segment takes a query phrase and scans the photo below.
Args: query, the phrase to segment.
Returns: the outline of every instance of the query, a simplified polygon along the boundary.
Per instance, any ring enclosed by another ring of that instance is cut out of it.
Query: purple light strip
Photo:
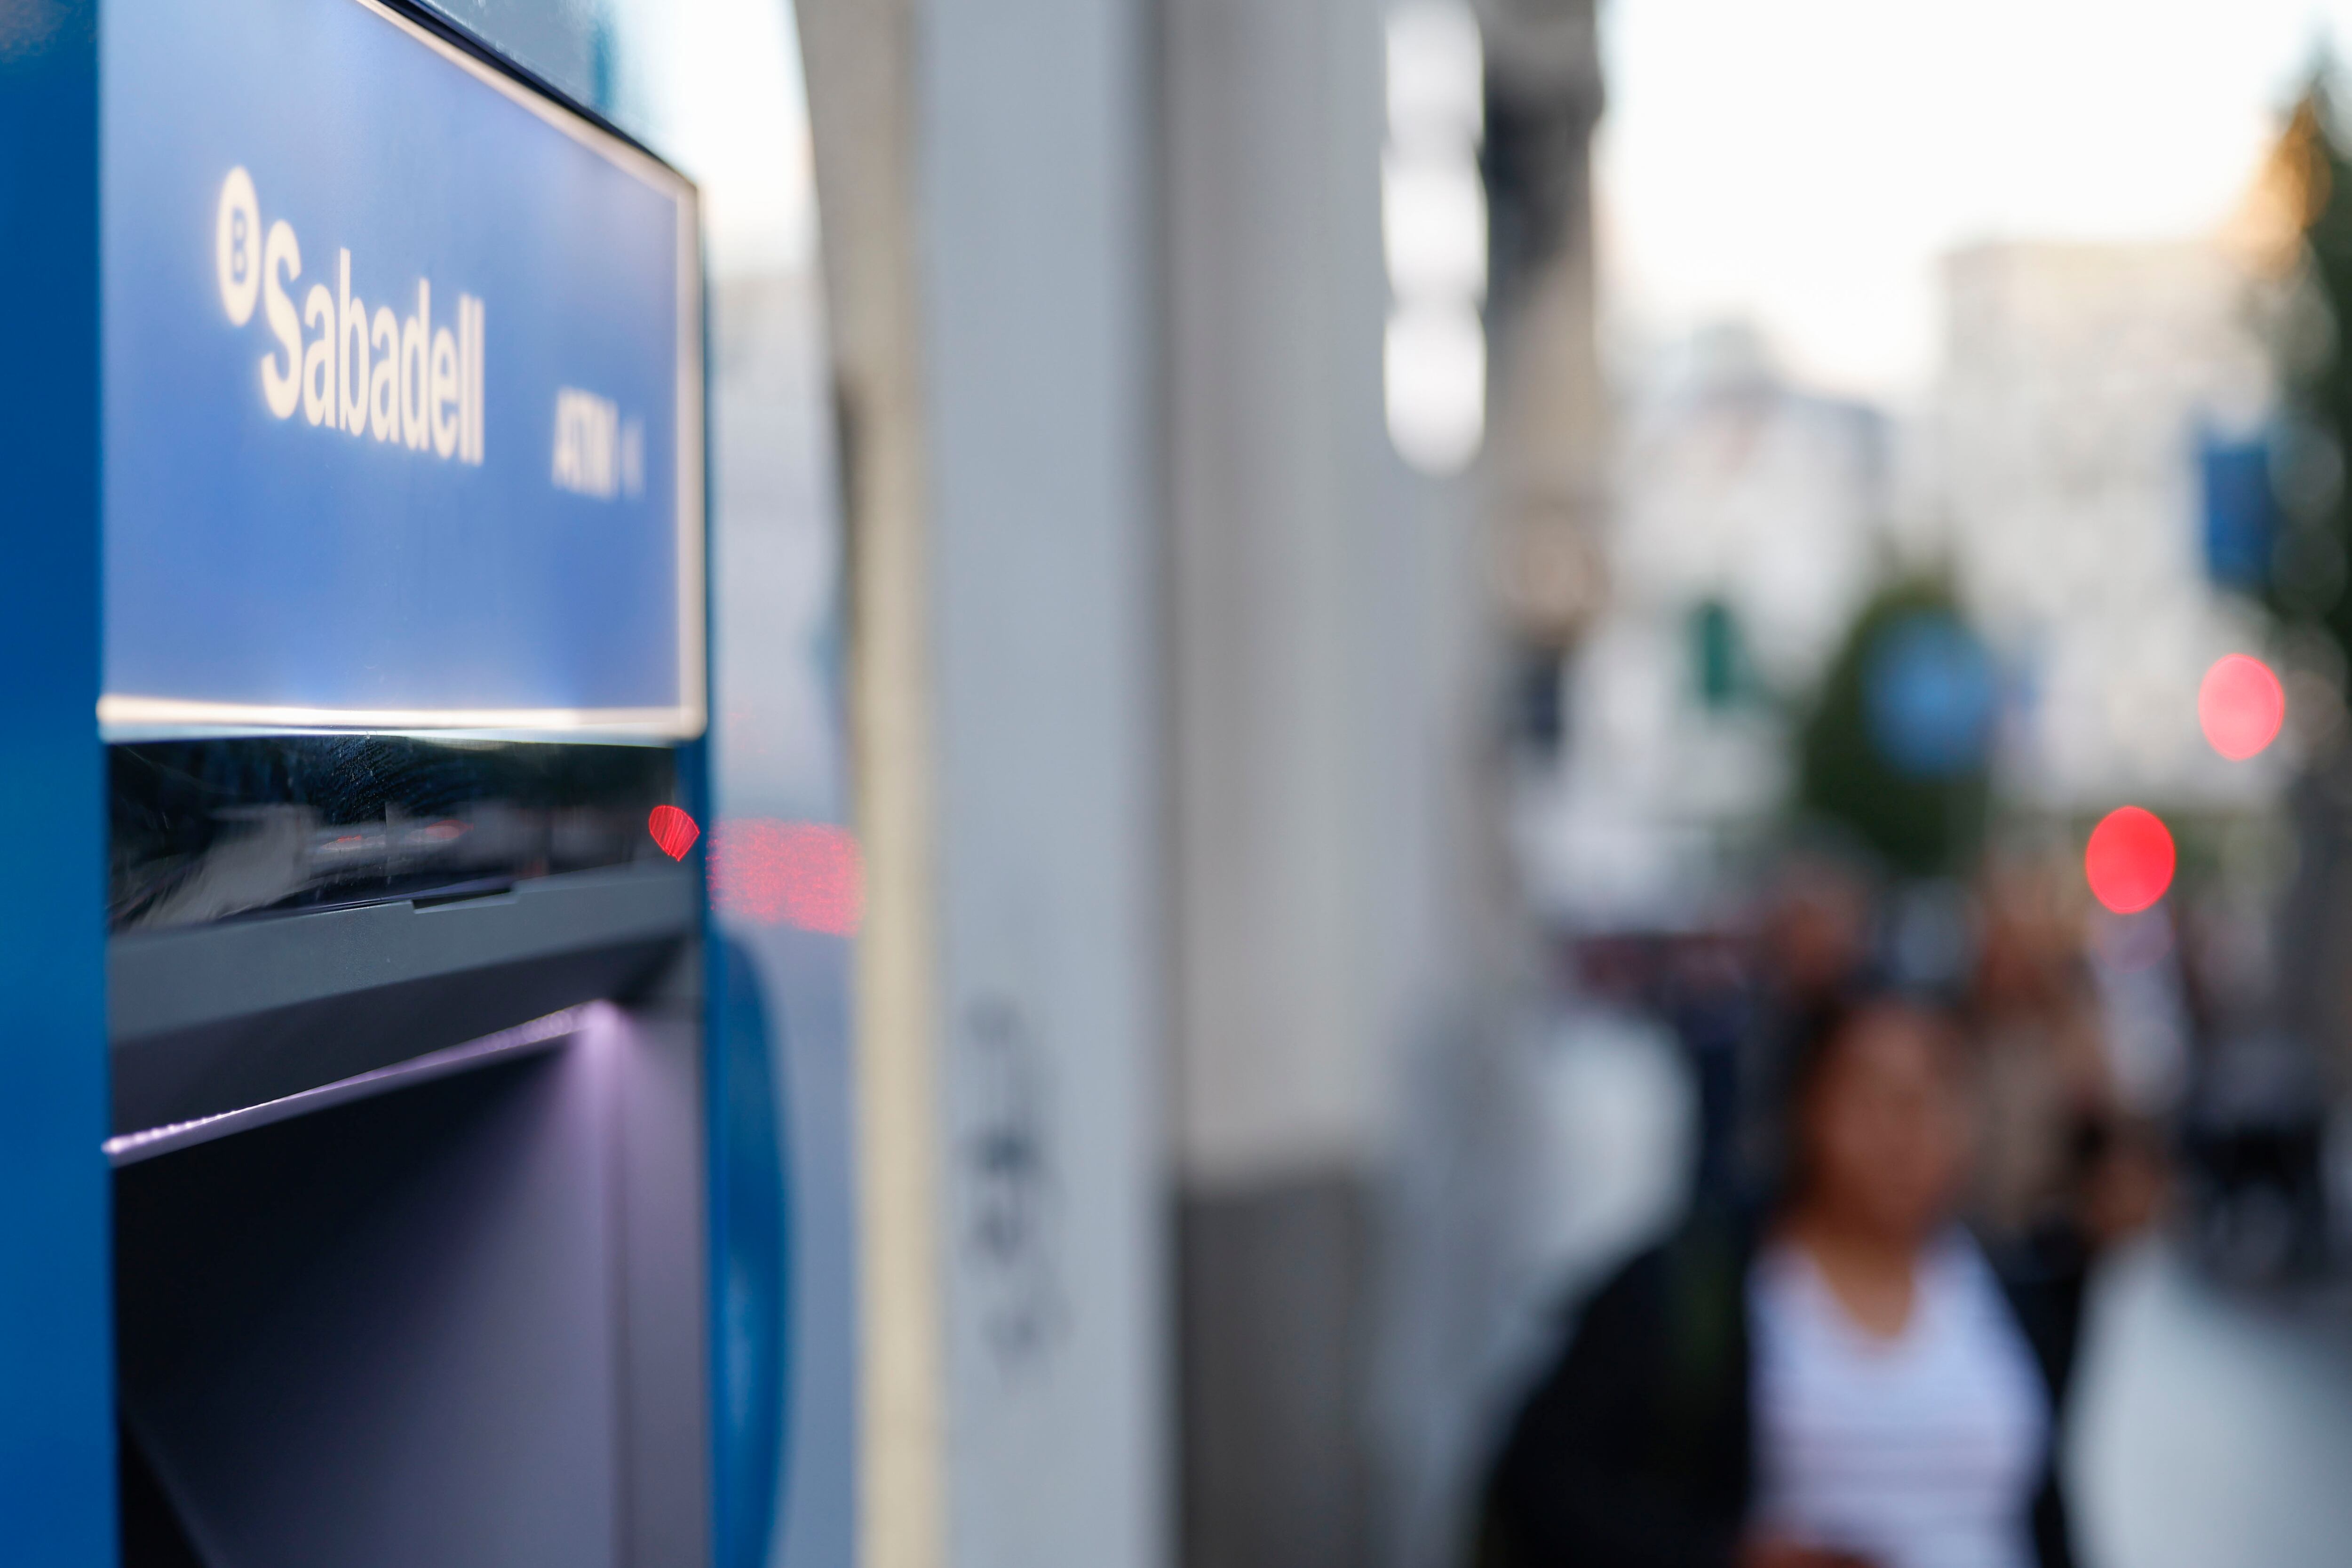
[[[568,1008],[480,1038],[258,1104],[119,1135],[106,1140],[101,1146],[111,1166],[118,1168],[181,1148],[373,1095],[384,1089],[447,1076],[499,1056],[520,1053],[544,1047],[583,1031],[603,1004],[593,1003]]]

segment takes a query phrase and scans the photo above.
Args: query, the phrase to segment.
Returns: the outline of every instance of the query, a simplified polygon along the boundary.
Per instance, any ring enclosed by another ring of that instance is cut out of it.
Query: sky
[[[2324,37],[2352,41],[2352,0],[1601,0],[1609,103],[1595,146],[1601,260],[1618,332],[1633,342],[1670,339],[1711,323],[1740,319],[1759,329],[1781,364],[1815,389],[1905,404],[1933,377],[1937,353],[1937,258],[1957,246],[1990,239],[2163,240],[2206,233],[2229,216],[2250,182]]]

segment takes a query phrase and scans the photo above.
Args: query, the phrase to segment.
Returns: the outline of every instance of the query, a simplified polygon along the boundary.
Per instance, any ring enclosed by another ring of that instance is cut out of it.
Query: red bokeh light
[[[2163,897],[2170,884],[2176,866],[2176,849],[2170,834],[2159,818],[2146,809],[2126,805],[2112,812],[2094,828],[2084,853],[2084,872],[2092,891],[2103,906],[2118,914],[2129,914],[2148,908]]]
[[[2242,654],[2231,654],[2215,662],[2202,679],[2198,697],[2199,719],[2205,737],[2217,752],[2231,760],[2245,760],[2263,751],[2277,736],[2284,719],[2285,700],[2282,684],[2273,671],[2259,659]]]
[[[688,813],[673,805],[665,804],[654,807],[648,817],[648,831],[663,852],[673,859],[681,859],[700,836],[699,826]]]
[[[719,913],[761,924],[782,924],[834,935],[854,935],[863,919],[862,861],[855,837],[838,826],[764,818],[728,818],[716,825],[708,858],[712,903]]]

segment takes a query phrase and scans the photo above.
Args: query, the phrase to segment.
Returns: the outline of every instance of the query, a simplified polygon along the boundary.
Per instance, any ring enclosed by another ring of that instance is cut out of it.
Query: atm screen
[[[685,740],[701,732],[704,705],[701,305],[698,202],[690,183],[616,133],[536,91],[450,37],[370,0],[109,0],[101,79],[104,148],[105,684],[99,716],[110,740],[323,728]]]

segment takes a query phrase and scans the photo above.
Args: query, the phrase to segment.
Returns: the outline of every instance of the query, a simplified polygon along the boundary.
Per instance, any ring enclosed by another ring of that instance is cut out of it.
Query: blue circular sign
[[[1895,771],[1919,778],[1947,779],[1983,766],[1989,752],[1997,696],[1993,665],[1982,643],[1953,616],[1938,612],[1916,612],[1892,622],[1874,637],[1865,657],[1864,675],[1866,721],[1873,746]]]

